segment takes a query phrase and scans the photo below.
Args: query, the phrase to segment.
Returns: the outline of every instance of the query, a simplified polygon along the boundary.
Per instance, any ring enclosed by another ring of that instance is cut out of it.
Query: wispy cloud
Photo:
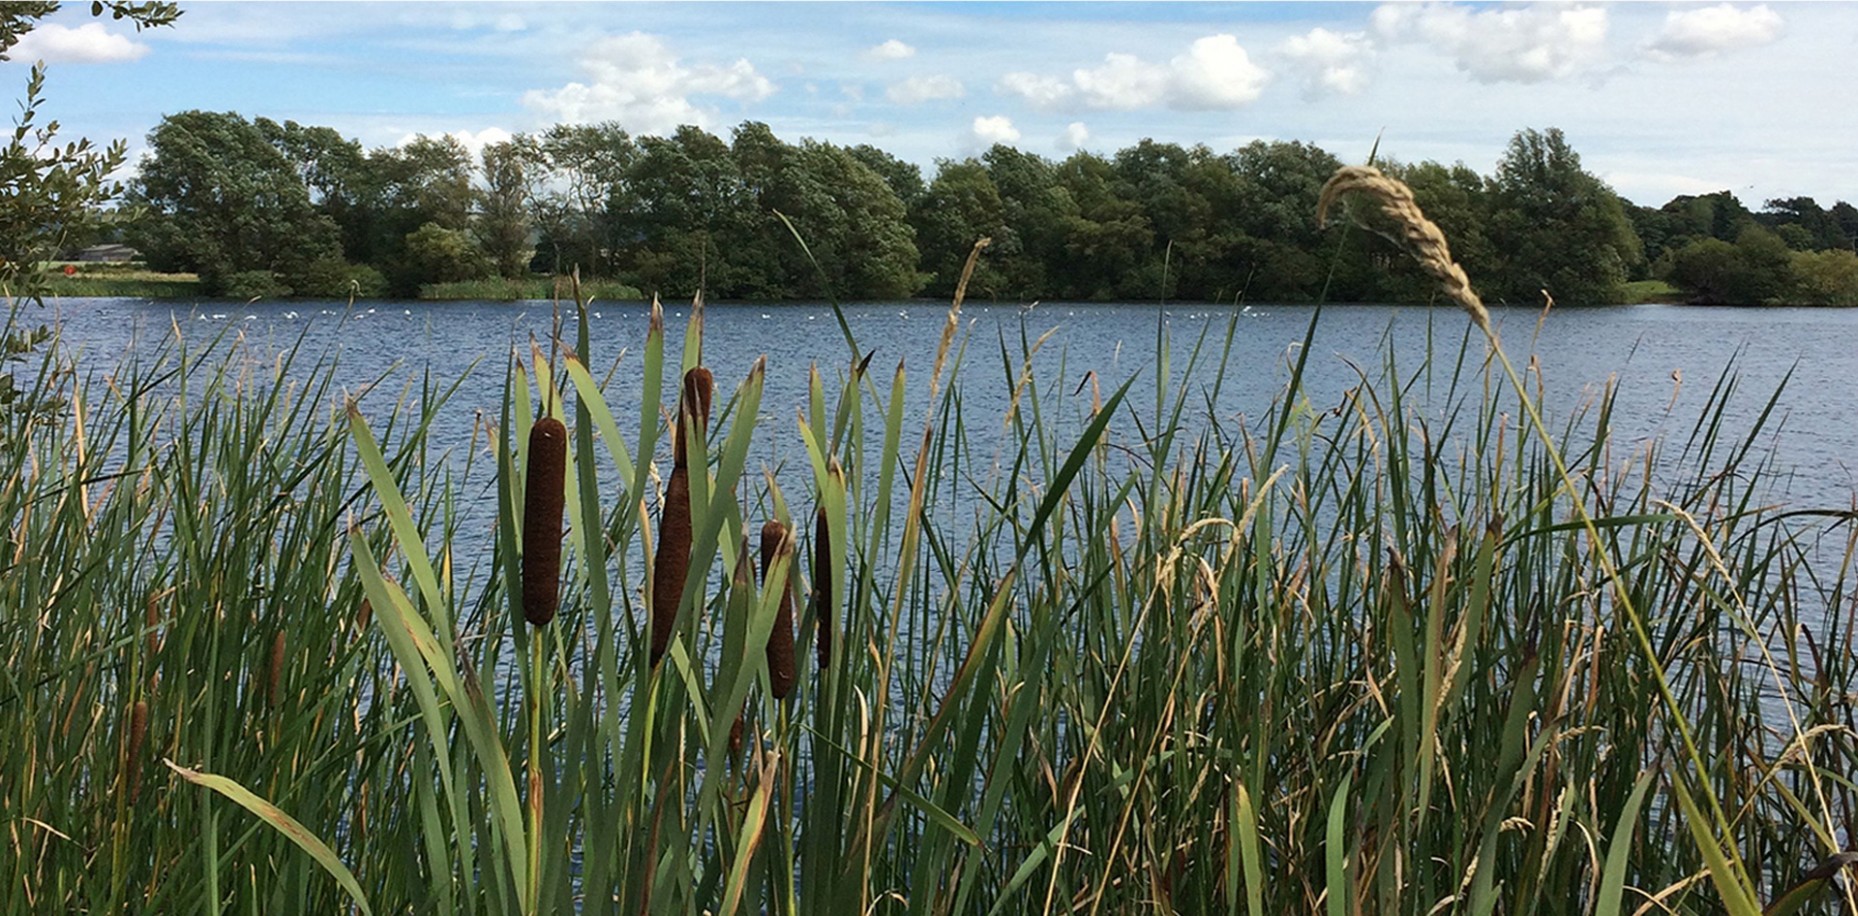
[[[965,96],[965,89],[960,80],[944,75],[913,77],[891,85],[886,92],[886,96],[892,103],[912,105],[930,101],[956,99]]]
[[[715,120],[710,111],[698,105],[692,98],[717,97],[743,102],[761,101],[774,93],[776,87],[744,58],[727,65],[701,64],[686,66],[657,36],[636,32],[626,35],[606,38],[590,46],[580,65],[589,82],[573,82],[554,90],[532,90],[521,96],[524,106],[562,122],[577,123],[612,119],[638,134],[665,134],[684,124],[708,126]]]
[[[1742,9],[1725,2],[1716,6],[1668,12],[1660,32],[1643,48],[1649,56],[1660,61],[1704,57],[1767,44],[1779,38],[1784,30],[1784,22],[1779,14],[1765,5]]]
[[[1233,35],[1219,34],[1197,39],[1186,52],[1164,64],[1147,62],[1130,53],[1109,53],[1099,67],[1074,69],[1069,79],[1027,72],[1011,72],[1002,77],[998,85],[1002,92],[1016,95],[1038,108],[1059,110],[1082,109],[1119,110],[1166,108],[1181,110],[1217,110],[1237,108],[1256,100],[1271,75],[1252,61]]]

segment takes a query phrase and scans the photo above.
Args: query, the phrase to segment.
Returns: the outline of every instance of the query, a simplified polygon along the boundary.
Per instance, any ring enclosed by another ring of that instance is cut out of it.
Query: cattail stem
[[[266,692],[266,698],[269,705],[274,708],[281,704],[282,675],[285,662],[286,632],[280,628],[274,636],[271,649]]]
[[[543,417],[532,426],[528,440],[522,552],[522,592],[524,617],[532,626],[545,626],[555,617],[558,604],[567,436],[564,424],[554,417]]]
[[[785,699],[792,690],[795,680],[795,661],[791,577],[791,571],[782,584],[782,591],[778,601],[776,618],[765,647],[770,683],[770,692],[776,700]],[[762,528],[760,546],[763,584],[777,557],[791,554],[792,546],[787,527],[779,521],[769,521]]]
[[[697,440],[701,440],[706,429],[713,392],[713,375],[706,369],[697,366],[686,373],[681,390],[678,418],[674,431],[674,467],[666,485],[661,511],[660,532],[654,566],[651,612],[652,617],[650,664],[655,667],[668,649],[688,574],[693,532],[689,491],[689,460],[687,443],[693,423]],[[699,460],[699,468],[705,467],[705,462]]]
[[[142,750],[146,739],[148,716],[148,705],[146,700],[138,700],[133,705],[130,712],[128,735],[123,762],[127,797],[130,804],[134,805],[139,795]]]
[[[831,605],[831,560],[829,516],[825,507],[821,506],[816,509],[813,550],[812,593],[817,629],[816,643],[818,667],[823,670],[829,667],[832,655],[834,628],[834,615]]]

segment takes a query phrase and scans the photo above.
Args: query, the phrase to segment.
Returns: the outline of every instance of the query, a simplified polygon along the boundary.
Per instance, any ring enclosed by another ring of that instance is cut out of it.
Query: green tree
[[[694,126],[683,126],[670,137],[647,137],[639,140],[639,153],[626,172],[626,206],[610,206],[617,235],[630,241],[619,250],[622,268],[631,268],[644,291],[683,296],[702,291],[723,298],[733,297],[745,286],[719,241],[734,238],[739,222],[756,218],[742,199],[742,183],[728,145],[715,136]]]
[[[1321,293],[1335,263],[1332,241],[1339,229],[1325,229],[1316,222],[1316,206],[1322,186],[1341,164],[1333,155],[1310,143],[1253,141],[1225,158],[1240,181],[1236,203],[1236,233],[1226,230],[1235,240],[1231,255],[1248,276],[1247,297],[1263,301],[1309,300]],[[1367,298],[1379,286],[1380,271],[1369,271],[1357,246],[1354,260],[1338,266],[1336,285],[1328,294],[1331,299]]]
[[[1485,291],[1486,298],[1536,304],[1545,290],[1562,304],[1596,304],[1622,301],[1626,276],[1643,255],[1640,243],[1627,218],[1622,201],[1604,182],[1582,169],[1580,159],[1559,129],[1551,128],[1545,131],[1525,130],[1515,134],[1499,164],[1492,185],[1491,242],[1505,257]]]
[[[405,263],[410,275],[419,278],[421,283],[440,283],[481,279],[492,273],[492,266],[467,232],[445,227],[430,221],[406,236],[404,250]]]
[[[520,135],[509,141],[487,144],[481,154],[484,184],[478,195],[476,229],[484,253],[496,274],[506,278],[517,278],[527,273],[534,250],[530,245],[530,196],[532,184],[528,174],[540,158],[533,138]]]
[[[923,269],[930,274],[926,291],[938,297],[952,296],[975,242],[984,237],[1002,239],[1008,236],[1003,201],[985,166],[975,159],[960,161],[941,161],[936,175],[910,212],[908,220],[914,229]],[[991,298],[1003,295],[1011,282],[995,264],[991,255],[983,255],[970,282],[968,293],[978,298]]]
[[[555,125],[539,136],[534,154],[540,157],[530,168],[532,218],[540,237],[537,266],[560,274],[576,267],[589,275],[610,276],[617,272],[619,249],[633,242],[618,233],[623,214],[634,206],[628,185],[629,173],[639,155],[638,145],[615,121],[586,125]]]
[[[1111,162],[1093,153],[1078,151],[1058,165],[1056,170],[1059,184],[1076,205],[1078,211],[1066,234],[1064,267],[1053,273],[1062,279],[1056,293],[1068,298],[1105,299],[1120,295],[1125,281],[1154,251],[1155,232],[1149,220],[1137,204],[1118,193],[1116,172]]]
[[[809,297],[824,294],[845,298],[890,299],[910,296],[922,286],[925,278],[916,270],[919,254],[904,205],[884,178],[847,150],[827,143],[806,140],[787,157],[772,203],[786,206],[779,211],[790,218],[813,256],[808,260],[782,227],[770,226],[768,232],[785,243],[783,287],[788,295]]]
[[[1793,285],[1793,254],[1777,234],[1752,223],[1745,226],[1734,243],[1712,238],[1696,239],[1671,253],[1665,279],[1686,292],[1694,303],[1748,305],[1776,303],[1787,298]]]
[[[276,288],[319,293],[308,280],[328,273],[329,264],[341,262],[338,228],[330,217],[314,208],[296,166],[253,124],[237,114],[188,111],[166,117],[149,135],[149,152],[132,187],[130,198],[145,208],[145,215],[129,235],[156,269],[196,271],[208,294],[226,293],[228,276],[268,270],[277,280]]]
[[[1799,304],[1833,306],[1858,306],[1858,254],[1848,249],[1827,249],[1819,251],[1793,253],[1790,258],[1790,271],[1792,276],[1795,299]]]

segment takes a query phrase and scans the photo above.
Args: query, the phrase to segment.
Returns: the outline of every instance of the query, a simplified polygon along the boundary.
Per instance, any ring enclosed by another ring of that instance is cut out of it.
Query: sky
[[[765,122],[783,139],[874,145],[924,167],[977,154],[997,142],[1056,159],[1080,149],[1109,155],[1144,138],[1227,151],[1257,139],[1311,141],[1347,162],[1364,162],[1373,150],[1402,161],[1461,162],[1488,175],[1518,129],[1560,127],[1589,169],[1634,203],[1658,206],[1675,195],[1730,190],[1754,209],[1767,199],[1801,196],[1858,202],[1858,78],[1858,3],[750,3],[188,3],[175,26],[139,32],[72,2],[41,24],[0,68],[18,98],[33,60],[46,61],[45,113],[61,122],[64,137],[127,140],[133,158],[164,114],[199,108],[332,127],[371,148],[399,144],[418,134],[451,133],[473,147],[558,123],[616,121],[634,134],[664,134],[687,122],[723,136],[746,119]]]

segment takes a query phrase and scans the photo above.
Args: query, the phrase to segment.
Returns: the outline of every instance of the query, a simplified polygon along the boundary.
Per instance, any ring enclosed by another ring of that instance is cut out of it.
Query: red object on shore
[[[68,277],[73,276],[77,273],[77,269],[75,265],[68,264],[63,267],[63,273]]]

